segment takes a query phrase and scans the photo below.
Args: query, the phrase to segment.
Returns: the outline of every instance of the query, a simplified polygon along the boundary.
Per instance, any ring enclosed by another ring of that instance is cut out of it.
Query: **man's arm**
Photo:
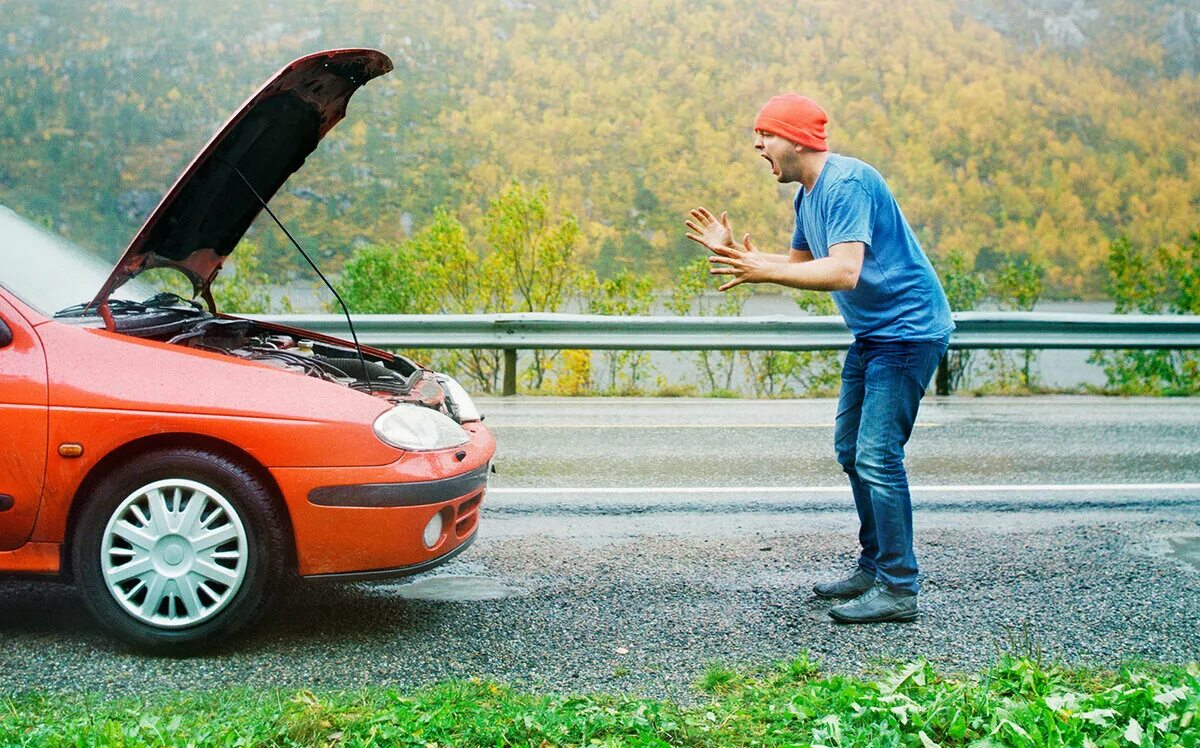
[[[850,290],[856,287],[866,249],[864,242],[846,242],[830,246],[828,257],[816,260],[790,262],[783,264],[770,260],[750,242],[749,234],[745,234],[742,247],[710,247],[716,254],[708,259],[714,265],[710,272],[715,275],[729,275],[734,277],[718,289],[723,291],[745,282],[760,283],[768,282],[800,289],[823,291],[839,291]],[[792,249],[792,256],[808,254],[811,259],[811,253]]]
[[[810,251],[791,249],[788,254],[778,254],[762,252],[763,257],[769,262],[776,263],[794,263],[807,262],[814,259]]]

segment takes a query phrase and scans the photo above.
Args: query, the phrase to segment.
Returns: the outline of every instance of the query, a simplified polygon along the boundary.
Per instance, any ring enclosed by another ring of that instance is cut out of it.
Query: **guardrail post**
[[[940,360],[937,371],[936,378],[936,395],[950,395],[949,351],[947,351]]]
[[[504,363],[503,386],[502,395],[507,396],[516,395],[517,389],[517,349],[506,348],[504,351]]]

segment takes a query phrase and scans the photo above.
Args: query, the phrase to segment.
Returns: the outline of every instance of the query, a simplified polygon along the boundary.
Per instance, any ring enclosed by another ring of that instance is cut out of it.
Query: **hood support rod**
[[[219,156],[214,155],[215,160],[231,169],[242,181],[261,205],[300,253],[335,297],[345,316],[355,347],[356,353],[363,370],[363,375],[366,380],[368,393],[374,394],[373,384],[356,334],[351,316],[347,307],[340,295],[307,253],[269,207],[267,203],[240,170],[235,166]]]

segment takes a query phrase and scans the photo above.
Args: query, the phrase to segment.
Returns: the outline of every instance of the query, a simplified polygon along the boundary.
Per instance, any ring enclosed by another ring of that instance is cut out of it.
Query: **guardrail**
[[[840,316],[683,317],[639,316],[627,317],[552,313],[515,313],[468,315],[358,315],[353,318],[359,343],[382,348],[427,349],[445,348],[505,350],[504,395],[516,394],[516,351],[535,349],[637,350],[845,350],[853,339]],[[951,338],[950,349],[1200,349],[1200,316],[1081,314],[1023,312],[955,312],[956,330]],[[328,314],[293,314],[289,315],[248,315],[256,319],[349,338],[345,317]],[[944,361],[938,380],[938,394],[948,394]]]

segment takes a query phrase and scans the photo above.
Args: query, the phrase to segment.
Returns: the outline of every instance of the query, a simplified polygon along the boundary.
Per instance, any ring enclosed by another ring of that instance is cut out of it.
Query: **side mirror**
[[[11,330],[4,321],[0,318],[0,348],[3,348],[12,343],[13,338]]]

